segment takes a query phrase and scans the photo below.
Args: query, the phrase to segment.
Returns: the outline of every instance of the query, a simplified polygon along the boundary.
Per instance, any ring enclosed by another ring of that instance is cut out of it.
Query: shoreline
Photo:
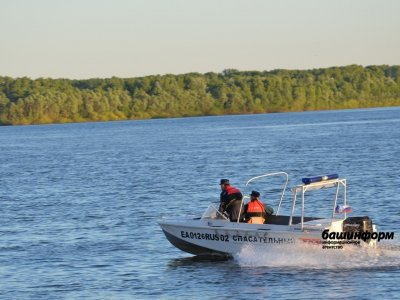
[[[106,120],[89,120],[77,121],[55,122],[44,123],[14,124],[4,124],[0,123],[0,127],[32,126],[53,125],[75,124],[88,123],[101,123],[118,122],[141,121],[159,120],[174,119],[199,118],[213,117],[236,116],[266,115],[273,114],[297,113],[318,112],[325,112],[344,111],[365,110],[372,109],[370,110],[379,109],[387,109],[399,107],[400,109],[400,105],[395,105],[391,106],[374,106],[370,107],[348,108],[339,108],[327,109],[315,110],[293,111],[267,112],[255,113],[241,113],[229,114],[207,115],[181,116],[163,117],[140,118],[128,119]]]

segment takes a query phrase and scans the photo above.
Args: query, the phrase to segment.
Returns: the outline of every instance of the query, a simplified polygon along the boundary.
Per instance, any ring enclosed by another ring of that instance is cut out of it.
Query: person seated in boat
[[[250,202],[248,203],[244,206],[244,214],[243,212],[244,221],[248,223],[259,224],[264,224],[267,218],[267,216],[272,214],[271,209],[270,207],[266,207],[259,198],[261,194],[257,191],[252,191],[250,195]]]
[[[229,179],[220,179],[220,185],[221,189],[220,200],[219,212],[226,215],[227,214],[231,222],[235,222],[240,219],[243,211],[243,204],[242,202],[243,196],[240,190],[230,185]]]

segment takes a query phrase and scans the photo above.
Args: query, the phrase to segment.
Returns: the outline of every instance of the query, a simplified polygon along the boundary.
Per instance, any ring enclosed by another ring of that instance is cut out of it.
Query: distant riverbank
[[[118,78],[78,80],[39,78],[39,79],[0,77],[0,125],[35,124],[140,119],[199,116],[283,112],[400,106],[400,66],[366,66],[351,65],[347,66],[308,70],[276,70],[267,72],[226,70],[221,73],[208,73],[204,74],[194,73],[179,75],[162,75],[123,79]]]

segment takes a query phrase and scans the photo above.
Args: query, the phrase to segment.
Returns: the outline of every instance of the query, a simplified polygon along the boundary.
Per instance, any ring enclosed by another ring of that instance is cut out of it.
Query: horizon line
[[[364,68],[375,66],[386,66],[391,67],[400,66],[400,64],[358,64],[354,63],[354,64],[339,65],[335,65],[324,67],[316,67],[300,69],[298,68],[276,68],[268,70],[243,70],[235,68],[226,68],[221,71],[217,72],[213,71],[201,72],[196,71],[180,73],[162,73],[128,77],[112,75],[113,76],[99,77],[76,78],[66,77],[53,77],[41,76],[37,77],[23,76],[17,76],[15,77],[7,75],[0,75],[0,77],[7,77],[13,79],[18,79],[27,78],[31,80],[47,79],[58,80],[75,80],[79,81],[81,80],[104,79],[110,79],[114,78],[125,79],[135,79],[149,77],[166,76],[170,75],[175,76],[187,75],[194,74],[205,75],[210,73],[221,74],[225,71],[234,71],[246,73],[247,72],[271,72],[283,70],[290,71],[309,71],[323,69],[338,68],[354,66],[360,66]]]

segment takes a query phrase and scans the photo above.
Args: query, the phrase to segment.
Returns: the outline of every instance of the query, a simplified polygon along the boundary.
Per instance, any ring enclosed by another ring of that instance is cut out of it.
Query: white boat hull
[[[295,227],[291,228],[287,226],[260,224],[234,223],[221,220],[210,221],[200,220],[186,219],[184,220],[163,220],[160,225],[168,240],[176,247],[186,252],[197,255],[210,255],[214,254],[229,255],[234,255],[241,252],[242,248],[250,246],[256,250],[260,250],[264,251],[274,245],[281,245],[290,246],[299,243],[310,243],[321,244],[321,231],[304,232]]]

